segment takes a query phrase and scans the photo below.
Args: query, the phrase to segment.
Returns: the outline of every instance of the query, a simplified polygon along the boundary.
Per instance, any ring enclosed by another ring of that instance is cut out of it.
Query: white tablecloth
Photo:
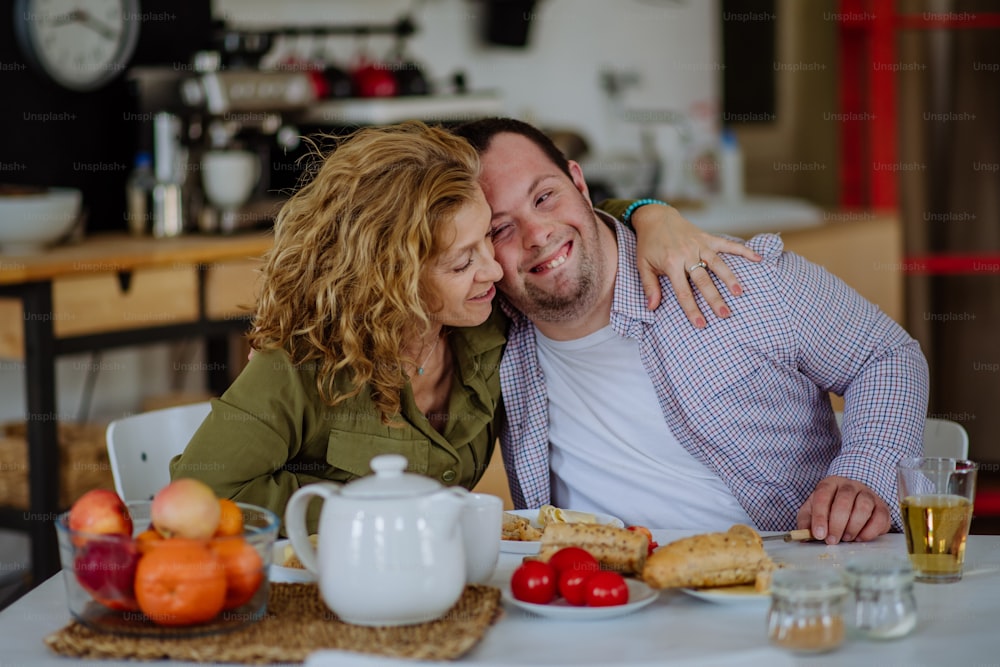
[[[505,607],[505,616],[489,631],[480,644],[457,664],[528,667],[546,665],[629,665],[636,667],[659,665],[810,665],[953,665],[996,664],[1000,659],[1000,536],[971,536],[964,579],[954,584],[916,584],[919,622],[914,633],[902,639],[883,641],[849,640],[838,651],[818,656],[801,656],[768,646],[765,624],[767,603],[720,605],[696,599],[680,592],[664,591],[656,602],[626,617],[596,621],[574,621],[540,618],[513,607]],[[0,666],[58,665],[64,667],[82,663],[55,656],[43,645],[43,637],[69,622],[61,574],[50,579],[0,614]],[[854,555],[877,553],[904,554],[903,535],[887,535],[872,543],[838,545],[767,543],[774,559],[795,564],[818,563],[839,568]],[[389,660],[339,652],[320,652],[311,657],[307,667],[373,667],[377,665],[432,665],[436,663]],[[492,584],[502,586],[522,556],[503,554]],[[653,531],[661,544],[680,535],[663,531]],[[137,666],[137,662],[89,662],[87,664]],[[169,663],[157,663],[157,667],[172,667]]]

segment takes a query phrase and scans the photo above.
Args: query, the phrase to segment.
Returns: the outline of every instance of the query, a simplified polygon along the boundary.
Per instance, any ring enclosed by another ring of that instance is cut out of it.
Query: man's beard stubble
[[[594,215],[594,226],[588,229],[589,238],[573,245],[578,254],[579,272],[575,287],[568,293],[551,293],[531,284],[525,283],[522,303],[513,303],[529,320],[544,322],[567,322],[583,316],[594,307],[600,296],[600,281],[603,259],[599,246],[600,242],[597,225],[602,224]]]
[[[573,292],[569,294],[551,294],[533,285],[525,285],[526,304],[519,308],[530,320],[546,322],[564,322],[571,321],[585,313],[596,302],[597,292],[593,272],[593,263],[588,260],[581,263],[581,275]]]

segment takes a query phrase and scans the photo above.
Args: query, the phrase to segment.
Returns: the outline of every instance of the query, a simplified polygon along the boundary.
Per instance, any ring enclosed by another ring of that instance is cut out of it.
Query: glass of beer
[[[964,459],[925,457],[903,458],[897,466],[899,495],[908,554],[914,569],[916,580],[929,583],[955,582],[961,580],[967,539],[971,524],[978,464]]]

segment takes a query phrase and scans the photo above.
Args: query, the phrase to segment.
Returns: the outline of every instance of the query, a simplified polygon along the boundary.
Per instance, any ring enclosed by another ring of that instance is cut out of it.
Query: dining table
[[[834,651],[818,654],[794,653],[769,643],[767,629],[769,595],[703,596],[677,589],[661,590],[652,602],[611,618],[596,619],[585,614],[549,618],[521,609],[504,596],[502,614],[473,648],[454,662],[416,661],[353,652],[321,650],[307,656],[304,667],[372,667],[386,665],[489,665],[495,667],[537,667],[555,665],[615,665],[649,667],[655,665],[760,666],[959,665],[997,664],[1000,623],[1000,535],[971,535],[968,539],[964,574],[958,583],[915,583],[918,620],[913,632],[896,639],[863,639],[849,633],[844,643]],[[0,666],[72,666],[84,661],[53,654],[43,640],[70,622],[61,572],[57,573],[0,613]],[[852,558],[905,558],[905,537],[892,532],[866,543],[842,543],[766,541],[765,548],[774,561],[783,567],[813,566],[841,570]],[[502,551],[489,585],[504,590],[525,554]],[[662,545],[697,531],[653,530],[654,539]],[[137,661],[87,660],[88,667],[137,666]],[[157,667],[197,664],[158,660]]]

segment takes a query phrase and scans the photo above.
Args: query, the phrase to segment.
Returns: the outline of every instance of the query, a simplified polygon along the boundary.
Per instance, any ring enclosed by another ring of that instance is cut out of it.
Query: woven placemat
[[[92,630],[74,622],[45,638],[45,642],[53,652],[66,656],[91,659],[182,660],[198,662],[267,663],[302,663],[310,653],[322,649],[337,649],[402,658],[433,660],[453,660],[471,650],[502,612],[499,589],[476,585],[467,586],[461,598],[445,616],[435,621],[413,625],[392,627],[365,627],[341,622],[321,599],[316,584],[271,584],[267,614],[265,618],[244,628],[222,634],[184,639],[120,636]]]

